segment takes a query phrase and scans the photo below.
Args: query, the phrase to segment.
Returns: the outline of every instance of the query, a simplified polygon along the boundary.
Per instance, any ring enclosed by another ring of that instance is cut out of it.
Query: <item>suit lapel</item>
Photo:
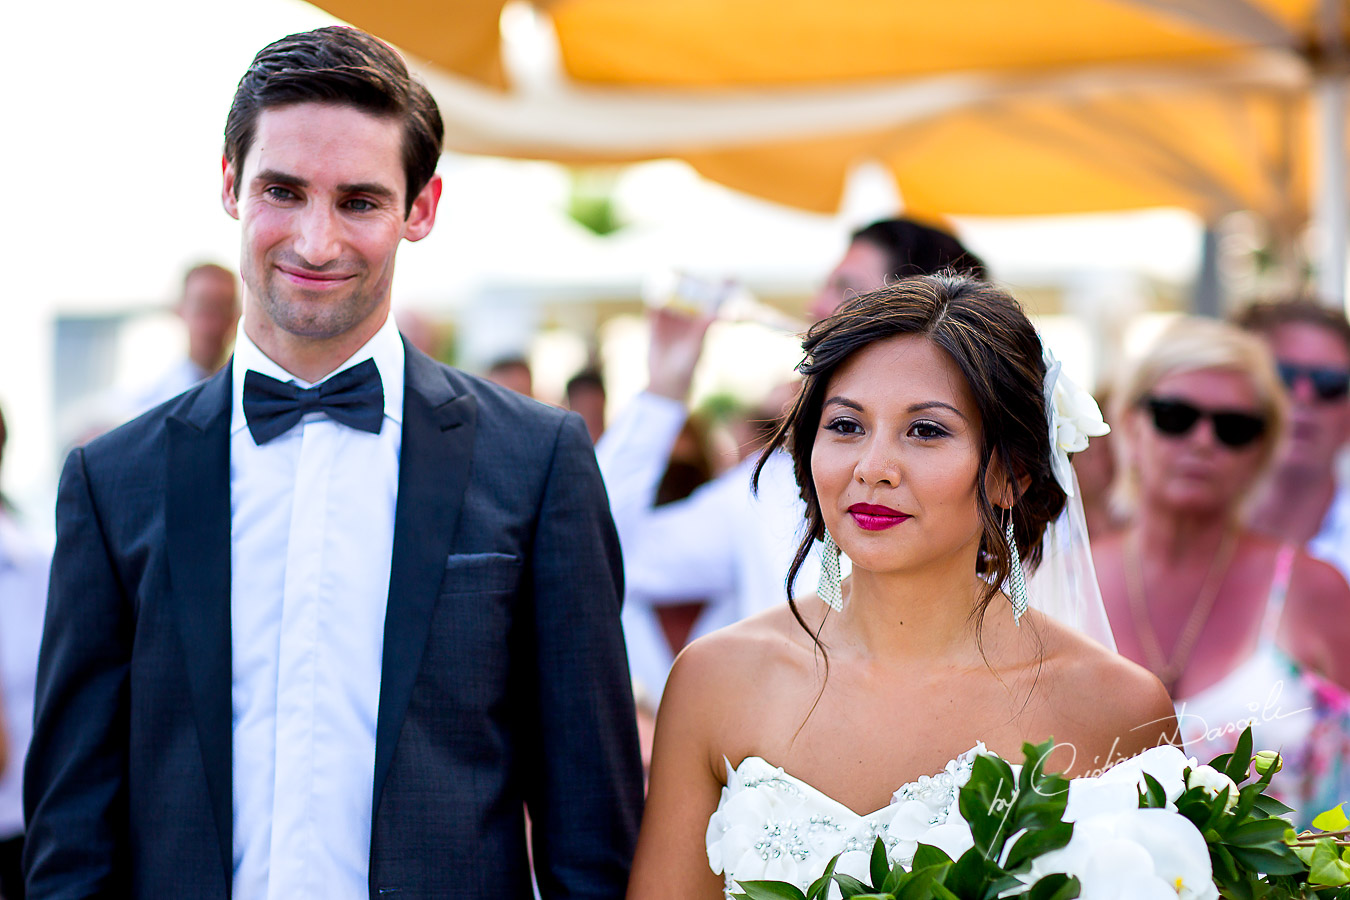
[[[385,622],[374,775],[373,812],[378,813],[382,791],[420,666],[434,606],[470,474],[477,410],[475,398],[467,394],[456,395],[440,366],[404,342],[407,361],[399,476],[390,584]]]
[[[203,764],[219,839],[227,886],[232,868],[232,748],[230,575],[231,543],[229,461],[229,431],[231,408],[231,365],[207,381],[183,412],[167,419],[167,490],[166,523],[171,595],[176,611],[203,758]]]

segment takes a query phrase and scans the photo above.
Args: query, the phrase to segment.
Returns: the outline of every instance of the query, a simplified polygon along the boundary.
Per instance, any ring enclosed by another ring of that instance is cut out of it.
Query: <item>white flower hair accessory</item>
[[[1079,452],[1087,448],[1090,437],[1098,437],[1109,433],[1110,428],[1104,420],[1099,407],[1092,395],[1071,380],[1062,370],[1062,364],[1042,341],[1046,371],[1044,386],[1051,450],[1051,464],[1055,479],[1068,496],[1075,496],[1075,484],[1069,454]]]

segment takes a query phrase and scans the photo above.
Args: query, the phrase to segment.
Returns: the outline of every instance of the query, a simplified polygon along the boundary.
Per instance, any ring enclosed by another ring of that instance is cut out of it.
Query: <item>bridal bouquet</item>
[[[837,856],[807,891],[778,881],[738,881],[737,900],[826,900],[835,884],[841,897],[862,900],[992,900],[1015,897],[1030,900],[1214,900],[1221,897],[1233,900],[1350,900],[1350,824],[1341,805],[1313,820],[1315,831],[1296,836],[1283,815],[1291,810],[1265,792],[1281,766],[1278,754],[1266,751],[1253,755],[1250,727],[1234,751],[1197,766],[1175,747],[1159,747],[1118,764],[1100,776],[1070,780],[1043,770],[1053,744],[1024,745],[1025,760],[1019,772],[994,754],[977,756],[969,781],[960,789],[958,807],[965,826],[956,837],[946,828],[939,847],[920,843],[908,866],[892,863],[880,838],[872,849],[869,883],[835,871]]]

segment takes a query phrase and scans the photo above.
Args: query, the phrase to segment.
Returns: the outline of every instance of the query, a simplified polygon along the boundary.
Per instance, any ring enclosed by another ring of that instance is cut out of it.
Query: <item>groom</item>
[[[241,81],[227,120],[222,203],[241,224],[245,315],[233,361],[210,380],[69,456],[60,484],[57,546],[38,684],[36,727],[26,771],[29,897],[254,898],[531,898],[525,811],[531,822],[533,870],[543,898],[621,898],[640,814],[641,772],[619,617],[620,559],[605,496],[582,421],[433,362],[401,340],[388,313],[396,247],[430,233],[440,195],[441,118],[433,100],[388,47],[358,30],[328,28],[284,38],[261,51]]]

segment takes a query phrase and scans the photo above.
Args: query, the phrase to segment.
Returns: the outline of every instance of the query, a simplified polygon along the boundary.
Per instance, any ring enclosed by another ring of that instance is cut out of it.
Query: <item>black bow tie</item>
[[[379,371],[373,359],[369,359],[309,388],[302,388],[293,382],[283,382],[252,370],[247,371],[244,381],[243,407],[249,429],[257,445],[262,445],[286,432],[310,412],[323,412],[335,421],[356,429],[377,434],[381,431],[384,412],[384,393]]]

